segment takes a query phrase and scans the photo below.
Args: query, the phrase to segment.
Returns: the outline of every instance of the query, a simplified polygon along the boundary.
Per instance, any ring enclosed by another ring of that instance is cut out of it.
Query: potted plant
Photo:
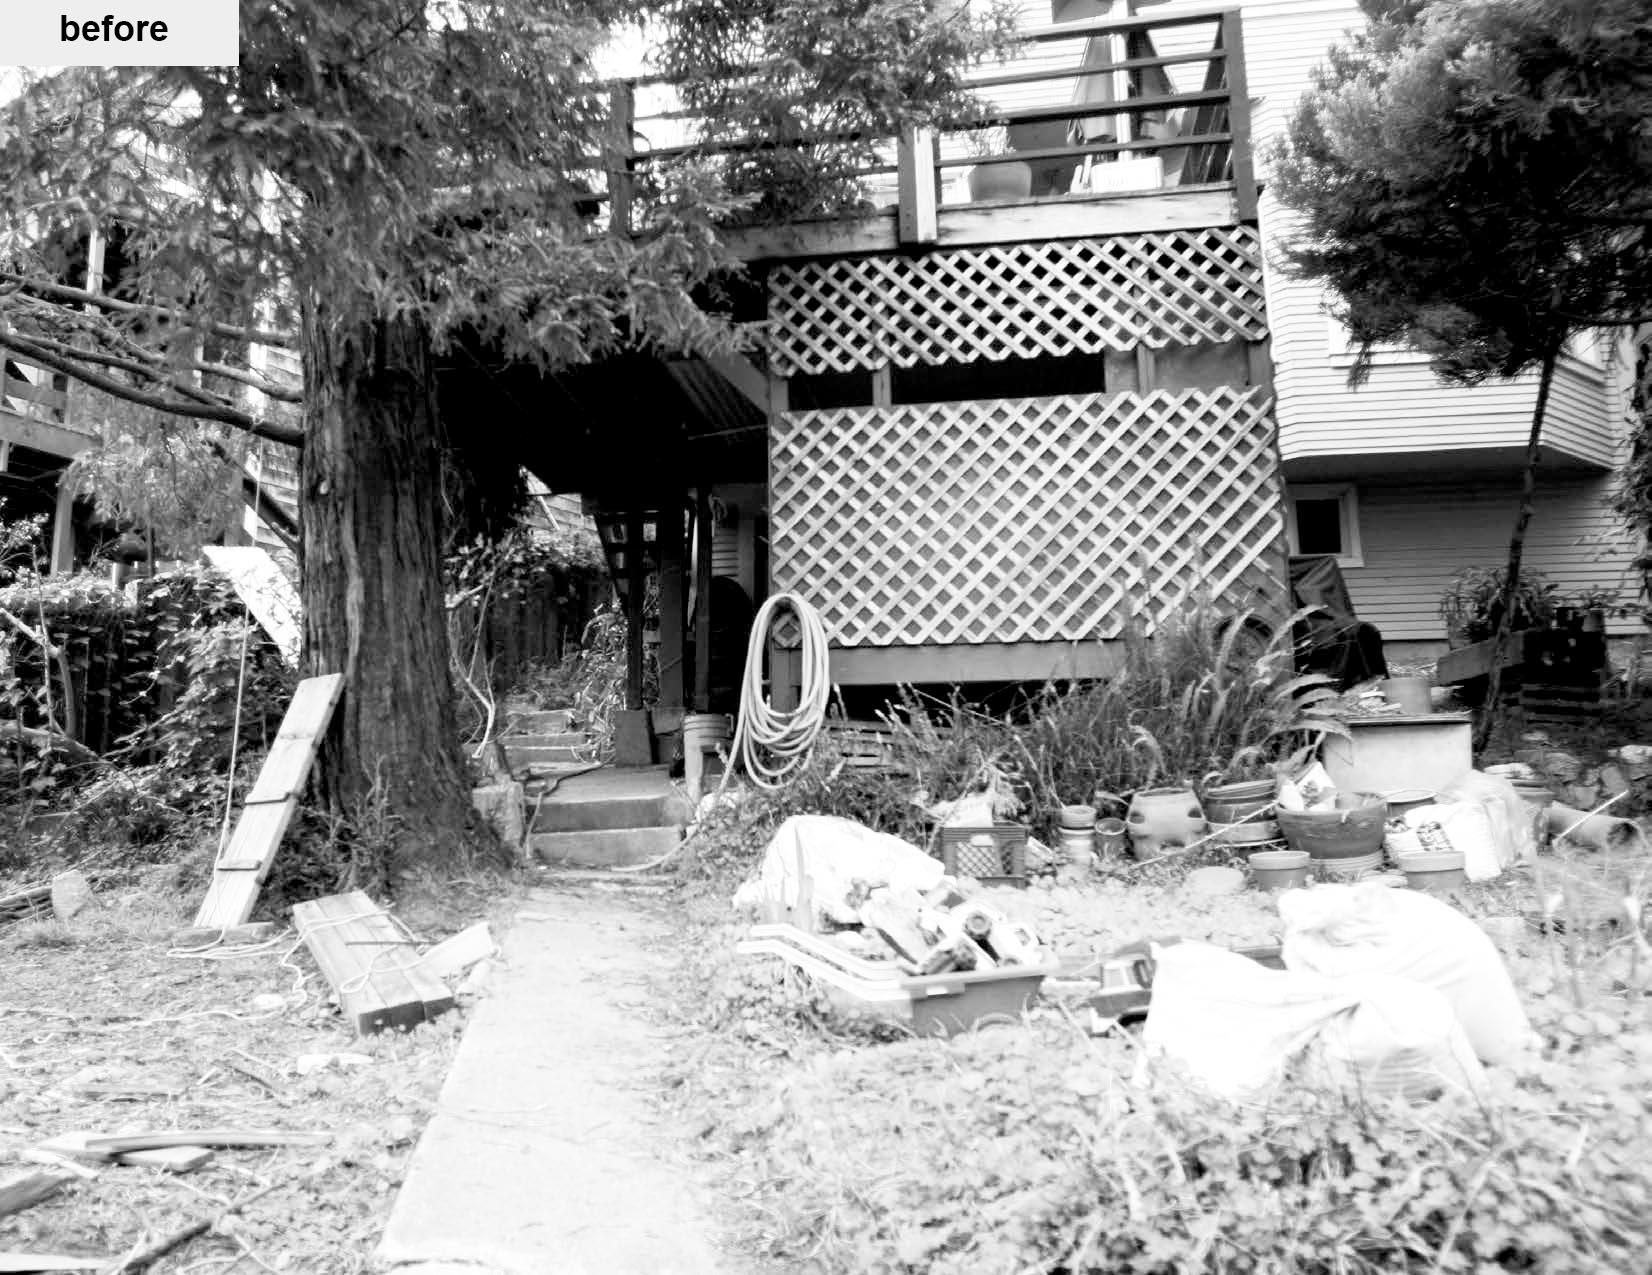
[[[1464,646],[1489,639],[1495,635],[1503,608],[1502,597],[1506,568],[1470,567],[1456,572],[1440,601],[1438,611],[1445,623],[1452,646]],[[1555,623],[1562,600],[1555,585],[1539,572],[1522,572],[1513,601],[1512,630],[1549,627]]]
[[[990,159],[995,161],[979,163],[969,170],[967,182],[970,200],[976,202],[991,200],[1028,198],[1031,190],[1032,174],[1030,166],[1022,160],[1000,160],[996,158],[1010,153],[1007,127],[999,125],[969,133],[967,139],[970,154],[984,160]]]

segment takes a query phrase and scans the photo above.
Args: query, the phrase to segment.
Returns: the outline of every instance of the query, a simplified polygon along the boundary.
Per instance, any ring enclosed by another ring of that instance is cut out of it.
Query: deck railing
[[[15,357],[0,348],[0,410],[30,419],[69,428],[67,386],[62,375]]]
[[[634,179],[638,171],[691,157],[748,154],[768,149],[826,147],[847,142],[872,143],[877,158],[856,168],[865,196],[876,207],[899,207],[905,238],[922,241],[937,208],[1220,188],[1233,190],[1239,218],[1254,218],[1256,197],[1240,13],[1230,7],[1121,18],[1086,20],[1025,29],[1015,37],[1013,57],[978,68],[968,79],[984,106],[979,114],[938,130],[912,129],[905,137],[708,138],[694,114],[681,108],[670,85],[659,78],[626,81],[613,89],[613,139],[605,162],[614,227],[633,230]]]

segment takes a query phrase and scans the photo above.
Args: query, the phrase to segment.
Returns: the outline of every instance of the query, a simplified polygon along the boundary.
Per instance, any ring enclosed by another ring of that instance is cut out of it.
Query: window
[[[1356,489],[1350,484],[1314,485],[1292,487],[1287,494],[1287,531],[1290,551],[1294,554],[1335,556],[1341,566],[1362,566],[1363,561],[1359,530]]]

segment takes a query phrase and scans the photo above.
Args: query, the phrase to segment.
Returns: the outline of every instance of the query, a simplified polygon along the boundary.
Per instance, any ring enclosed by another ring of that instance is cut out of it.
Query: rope
[[[768,598],[758,612],[751,628],[736,731],[730,751],[754,785],[771,791],[784,785],[794,772],[806,764],[826,717],[830,694],[828,639],[820,613],[808,602],[794,593],[780,593]],[[777,711],[763,693],[762,670],[770,632],[780,608],[790,606],[801,628],[801,691],[797,708],[786,712]],[[717,790],[719,798],[733,770],[727,767]]]

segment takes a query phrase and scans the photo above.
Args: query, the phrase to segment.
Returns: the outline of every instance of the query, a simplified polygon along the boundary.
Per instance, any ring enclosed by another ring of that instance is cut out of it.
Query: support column
[[[66,465],[59,478],[53,525],[50,570],[52,574],[66,574],[74,570],[74,549],[73,512],[74,484],[72,464]]]
[[[634,711],[642,708],[644,653],[643,622],[645,579],[643,533],[643,519],[640,511],[633,507],[627,511],[625,561],[626,588],[625,609],[627,624],[627,679],[626,694],[627,708]]]
[[[710,593],[713,570],[713,544],[714,530],[711,519],[710,486],[702,481],[696,488],[695,519],[695,574],[696,602],[694,619],[695,643],[694,691],[693,698],[695,712],[709,712],[711,645]]]
[[[666,710],[684,708],[686,680],[686,561],[683,504],[679,496],[671,496],[661,501],[658,527],[660,632],[659,659],[660,694],[659,707]]]

